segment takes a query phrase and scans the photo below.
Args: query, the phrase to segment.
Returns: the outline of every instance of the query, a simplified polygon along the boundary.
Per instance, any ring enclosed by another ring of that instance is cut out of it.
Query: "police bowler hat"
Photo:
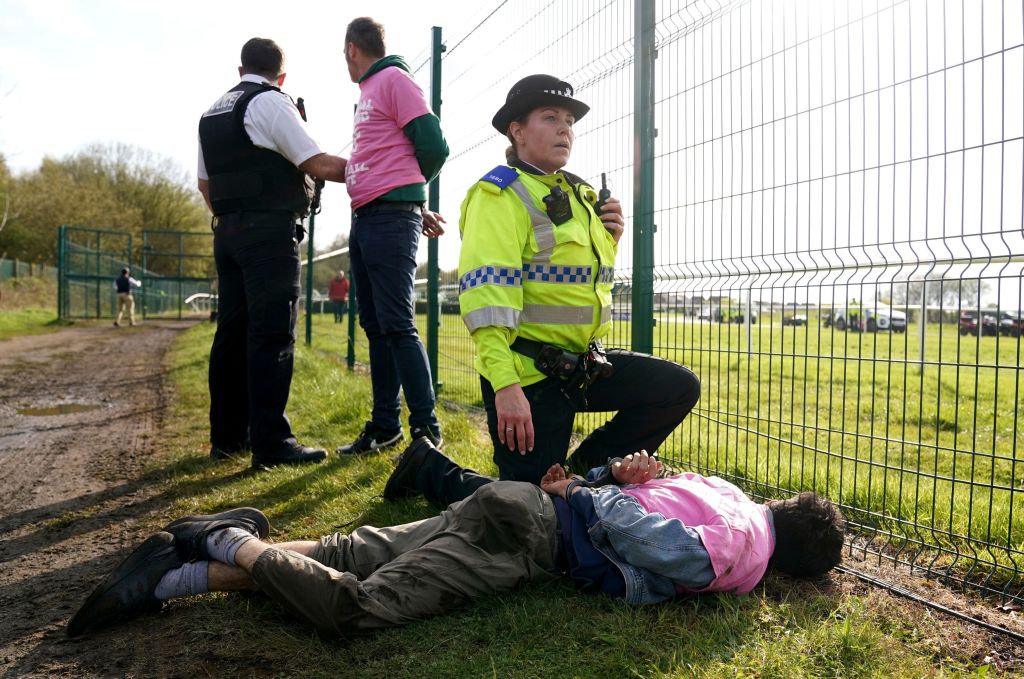
[[[543,105],[556,105],[570,110],[578,121],[590,110],[589,106],[573,98],[574,90],[572,85],[553,76],[544,74],[535,74],[522,79],[511,88],[504,104],[493,117],[492,125],[500,134],[507,134],[509,125],[518,118]]]

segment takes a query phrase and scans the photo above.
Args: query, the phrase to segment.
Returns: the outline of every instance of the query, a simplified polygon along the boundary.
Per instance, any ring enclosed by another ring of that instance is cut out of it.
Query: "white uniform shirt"
[[[251,100],[245,112],[244,121],[245,130],[254,145],[276,152],[285,157],[296,166],[322,152],[319,146],[309,135],[296,107],[287,95],[281,92],[269,91],[257,95]],[[197,176],[200,180],[209,180],[201,143],[199,144]],[[262,77],[252,74],[246,74],[240,79],[244,82],[274,84]]]

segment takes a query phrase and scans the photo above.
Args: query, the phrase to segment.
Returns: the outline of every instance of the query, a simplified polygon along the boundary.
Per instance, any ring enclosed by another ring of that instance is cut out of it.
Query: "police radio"
[[[313,214],[319,214],[321,207],[321,193],[325,183],[324,179],[314,178],[314,191],[310,206],[310,212]],[[295,104],[301,118],[304,122],[308,122],[303,97],[298,97]],[[302,241],[301,237],[297,240]]]
[[[546,212],[554,225],[559,225],[569,221],[572,217],[572,213],[569,195],[557,185],[552,187],[549,194],[543,197]]]
[[[600,217],[606,202],[611,197],[611,193],[607,186],[606,175],[603,171],[601,174],[601,189],[598,195],[598,199],[594,206],[595,213]]]

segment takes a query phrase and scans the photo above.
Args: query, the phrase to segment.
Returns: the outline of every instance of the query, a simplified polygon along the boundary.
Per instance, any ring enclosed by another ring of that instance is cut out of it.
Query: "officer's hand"
[[[422,214],[423,220],[422,233],[429,238],[435,238],[440,236],[445,232],[440,223],[446,223],[445,219],[438,213],[427,210],[423,210]]]
[[[325,153],[320,153],[309,158],[298,166],[299,170],[305,173],[317,178],[335,182],[345,182],[345,175],[347,164],[347,159],[345,158]]]
[[[663,467],[662,463],[655,457],[648,454],[645,450],[627,455],[621,460],[613,463],[611,471],[614,479],[621,484],[631,484],[638,485],[657,477],[660,473]]]
[[[609,197],[602,207],[602,211],[599,216],[605,228],[611,235],[617,244],[624,232],[624,220],[621,202],[613,197]]]
[[[521,455],[532,452],[534,445],[534,430],[530,405],[520,385],[516,383],[508,386],[495,393],[495,405],[498,419],[497,426],[499,440],[511,450],[518,450]]]

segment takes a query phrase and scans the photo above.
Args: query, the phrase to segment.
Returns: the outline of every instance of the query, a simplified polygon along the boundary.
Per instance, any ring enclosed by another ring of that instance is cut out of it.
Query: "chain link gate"
[[[212,247],[213,241],[212,233],[159,230],[144,230],[141,252],[141,277],[142,287],[139,293],[143,318],[214,318],[217,306],[217,279]]]
[[[116,293],[114,282],[123,268],[130,267],[132,255],[132,235],[127,233],[84,227],[61,225],[58,230],[58,315],[61,319],[113,317],[116,313]]]

